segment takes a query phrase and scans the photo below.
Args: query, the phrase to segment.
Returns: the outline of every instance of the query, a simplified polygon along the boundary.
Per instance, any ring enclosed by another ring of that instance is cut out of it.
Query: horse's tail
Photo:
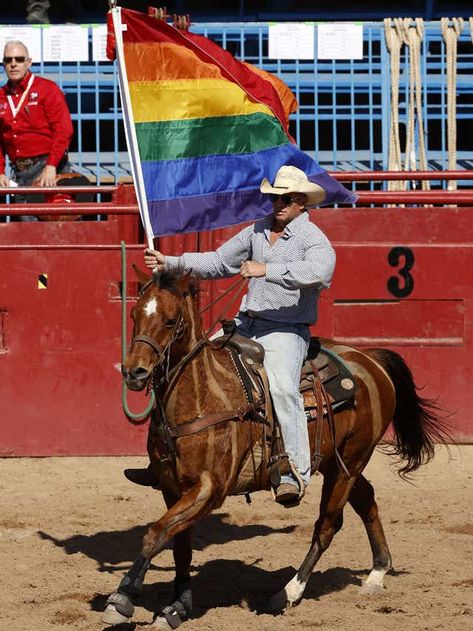
[[[387,453],[398,457],[399,461],[404,461],[403,465],[399,470],[399,475],[404,478],[424,464],[430,462],[434,456],[435,443],[447,444],[454,442],[449,425],[441,414],[441,410],[436,401],[420,397],[411,372],[402,357],[396,352],[385,349],[370,349],[368,354],[384,368],[392,380],[396,395],[396,406],[392,421],[394,429],[394,443],[382,449]]]

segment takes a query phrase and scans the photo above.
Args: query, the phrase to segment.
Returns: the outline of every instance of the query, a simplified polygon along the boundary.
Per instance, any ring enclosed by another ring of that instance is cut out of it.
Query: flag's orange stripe
[[[124,47],[128,82],[143,81],[163,81],[185,79],[223,79],[222,73],[217,65],[201,61],[191,50],[179,45],[165,42],[145,43],[125,43]]]

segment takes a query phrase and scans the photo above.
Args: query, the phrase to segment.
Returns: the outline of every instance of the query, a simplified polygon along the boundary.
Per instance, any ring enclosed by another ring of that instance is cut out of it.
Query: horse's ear
[[[192,276],[192,271],[190,271],[186,273],[180,278],[179,279],[177,285],[178,293],[182,296],[188,292],[189,290],[189,286]]]
[[[144,272],[140,269],[134,264],[132,264],[132,267],[134,271],[138,281],[141,286],[145,285],[151,278],[151,276]]]

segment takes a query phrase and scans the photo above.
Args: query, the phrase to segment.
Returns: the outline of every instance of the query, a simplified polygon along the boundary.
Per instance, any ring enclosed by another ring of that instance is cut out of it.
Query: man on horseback
[[[207,279],[228,277],[238,274],[249,279],[248,289],[235,320],[237,333],[258,341],[265,349],[264,367],[267,373],[275,411],[280,424],[289,466],[275,490],[275,501],[287,505],[295,505],[302,496],[310,478],[311,468],[307,421],[299,385],[302,365],[306,357],[310,338],[309,326],[317,321],[317,304],[321,290],[329,287],[335,266],[335,253],[326,235],[308,219],[307,207],[323,202],[325,191],[319,186],[309,181],[305,173],[295,166],[282,166],[277,173],[273,187],[266,178],[261,182],[260,191],[271,196],[273,204],[273,214],[244,229],[213,252],[197,253],[186,253],[180,256],[167,256],[156,250],[145,250],[145,264],[156,272],[178,269],[191,272],[197,277]],[[124,473],[131,481],[141,484],[157,485],[152,470],[128,470]]]

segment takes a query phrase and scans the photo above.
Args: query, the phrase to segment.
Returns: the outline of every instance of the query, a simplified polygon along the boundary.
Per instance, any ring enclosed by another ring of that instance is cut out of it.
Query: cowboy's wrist
[[[287,273],[287,263],[271,263],[266,265],[266,271],[265,276],[267,281],[272,282],[278,283],[283,275]]]
[[[165,255],[163,265],[167,271],[179,271],[183,270],[183,262],[180,256]]]
[[[265,263],[257,263],[256,271],[256,275],[259,277],[263,277],[266,276],[266,271],[267,267]]]

